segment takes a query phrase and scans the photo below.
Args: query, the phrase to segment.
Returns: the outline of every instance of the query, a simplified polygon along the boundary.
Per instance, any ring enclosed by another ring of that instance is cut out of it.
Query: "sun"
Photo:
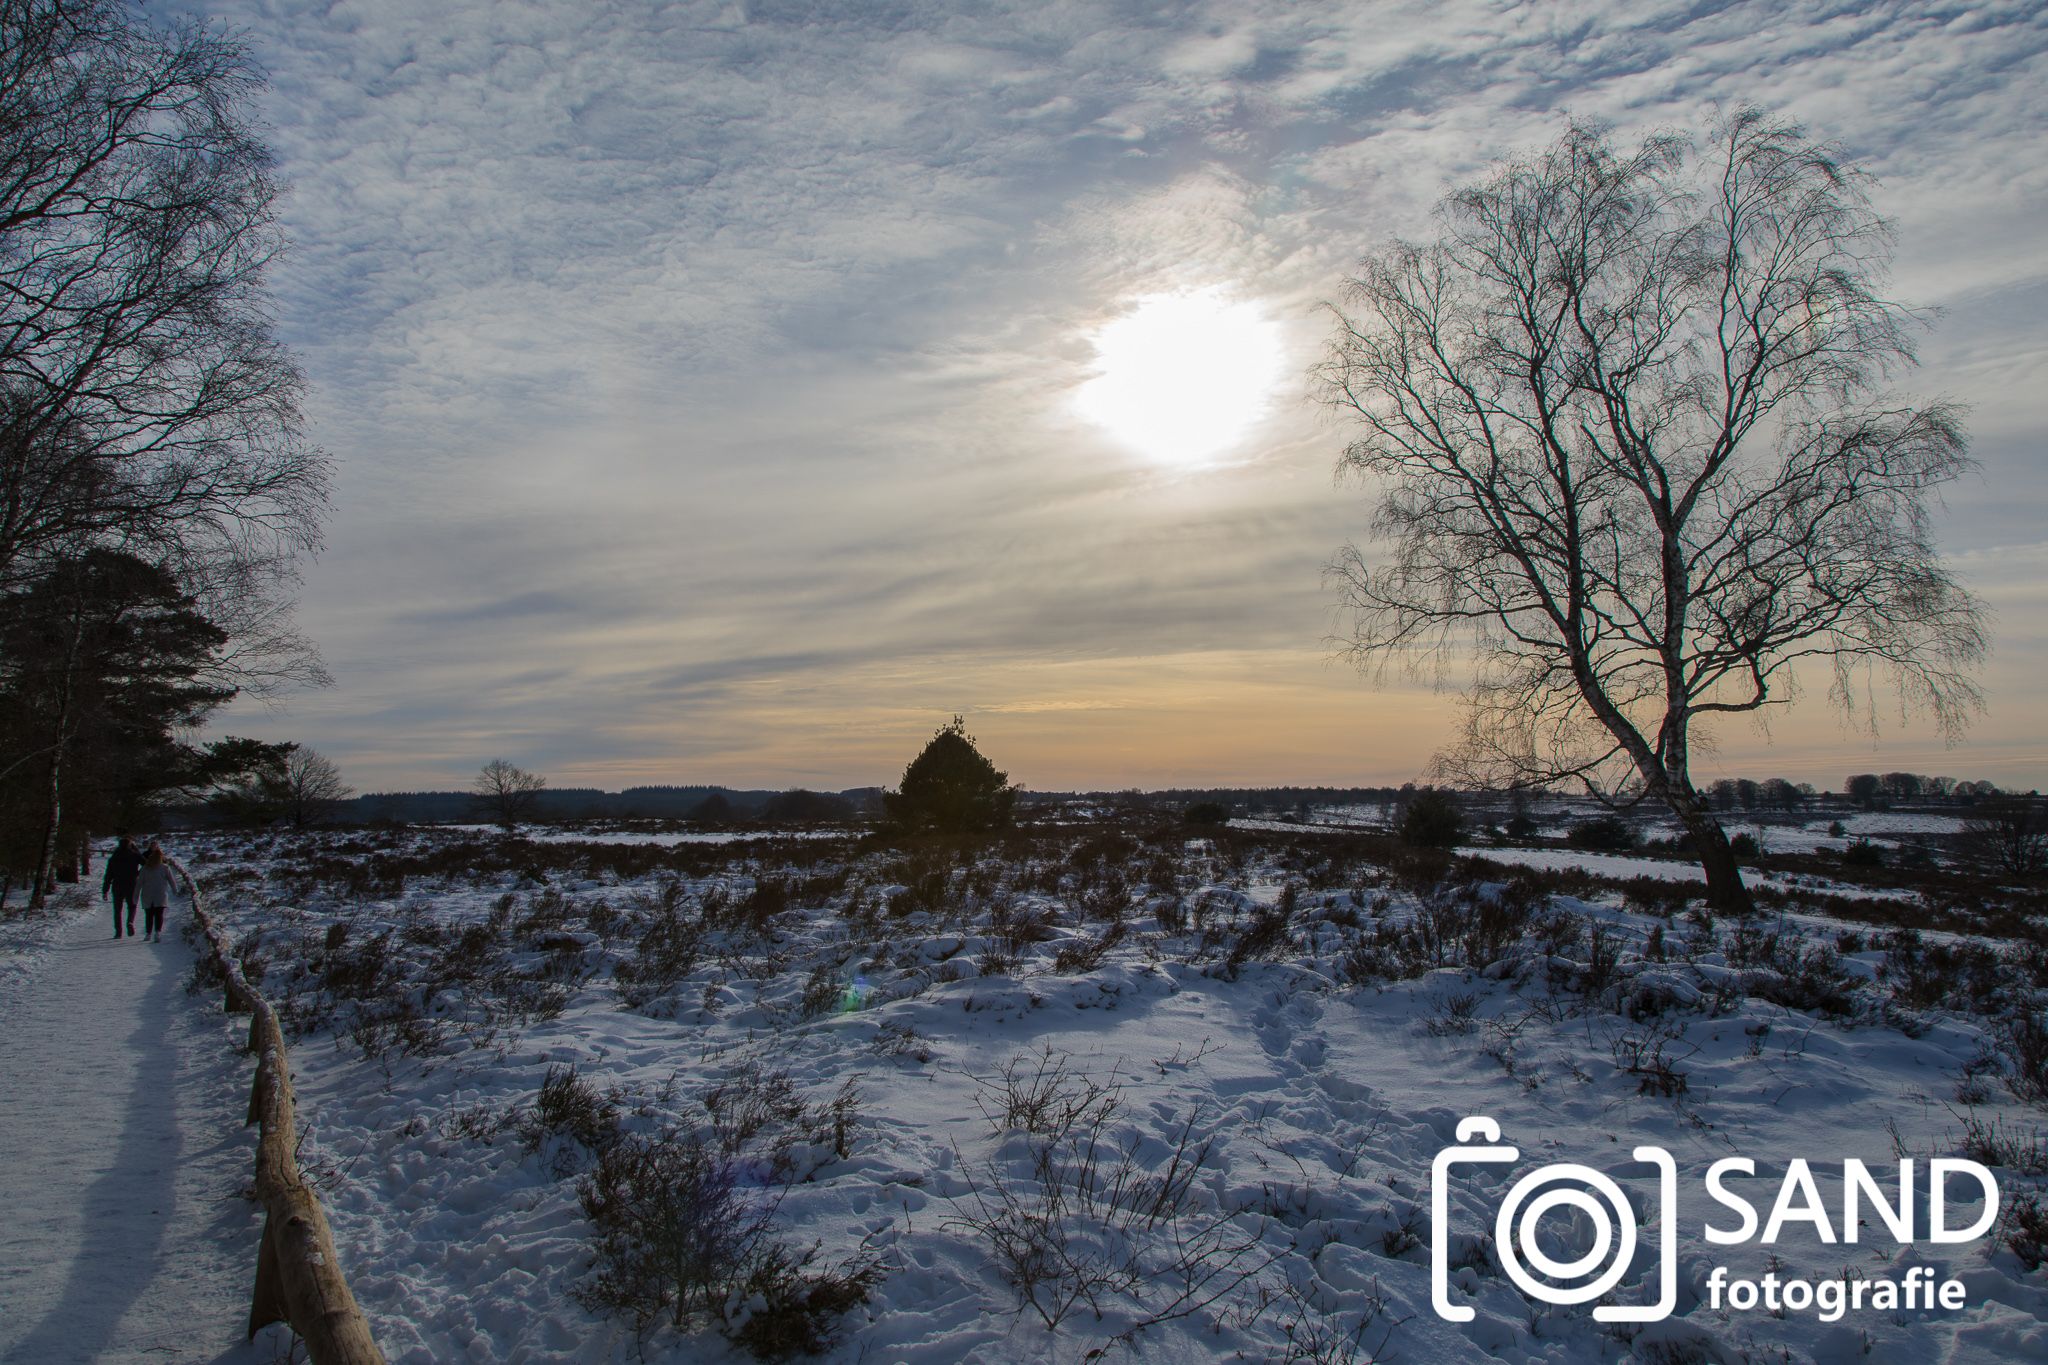
[[[1078,411],[1123,444],[1160,463],[1185,466],[1207,463],[1238,445],[1264,413],[1281,378],[1283,351],[1279,328],[1256,303],[1229,299],[1220,288],[1136,298],[1125,313],[1096,332],[1097,374],[1080,388],[1075,401]]]

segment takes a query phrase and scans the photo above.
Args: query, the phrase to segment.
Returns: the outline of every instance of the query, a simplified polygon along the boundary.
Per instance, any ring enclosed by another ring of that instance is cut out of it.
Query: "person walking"
[[[113,916],[113,937],[118,938],[123,935],[123,906],[126,905],[126,933],[131,936],[135,933],[135,917],[137,906],[137,884],[144,860],[125,830],[119,832],[119,842],[107,859],[103,876],[102,897],[111,901]]]
[[[142,902],[144,917],[144,938],[160,942],[167,907],[173,885],[172,873],[160,846],[152,842],[144,856],[142,868],[137,880],[137,894]]]

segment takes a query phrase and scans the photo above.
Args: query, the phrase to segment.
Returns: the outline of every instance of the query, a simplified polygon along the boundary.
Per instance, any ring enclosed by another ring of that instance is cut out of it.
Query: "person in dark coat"
[[[123,933],[123,906],[126,906],[126,934],[134,935],[137,904],[137,884],[142,865],[142,855],[124,830],[120,835],[119,842],[106,861],[102,886],[103,898],[112,901],[114,938],[120,938]]]
[[[173,876],[161,848],[152,841],[144,856],[142,868],[137,879],[138,894],[143,906],[146,939],[160,941],[167,907],[173,887]]]

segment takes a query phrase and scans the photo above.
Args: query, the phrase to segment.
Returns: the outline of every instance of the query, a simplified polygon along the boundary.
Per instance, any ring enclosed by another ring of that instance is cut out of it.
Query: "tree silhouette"
[[[473,783],[473,790],[487,817],[508,831],[514,829],[520,821],[530,817],[546,784],[544,777],[526,771],[501,758],[496,758],[483,765]]]
[[[175,738],[233,696],[235,689],[217,681],[219,657],[228,637],[200,611],[172,574],[132,555],[97,550],[51,563],[25,590],[0,597],[0,776],[7,777],[0,815],[9,864],[30,869],[32,903],[40,901],[61,860],[89,828],[184,780],[191,752]]]
[[[898,791],[883,794],[888,817],[911,829],[950,833],[977,832],[1006,827],[1011,823],[1017,788],[981,754],[964,727],[964,718],[957,716],[941,728],[906,768]]]
[[[1362,665],[1470,675],[1464,735],[1441,756],[1445,774],[1474,783],[1577,783],[1609,801],[1658,800],[1685,825],[1717,908],[1751,907],[1728,839],[1691,778],[1695,732],[1703,722],[1768,714],[1797,696],[1802,670],[1830,679],[1832,700],[1868,719],[1875,715],[1862,681],[1873,670],[1954,734],[1981,703],[1968,674],[1986,650],[1981,610],[1944,567],[1931,539],[1930,506],[1940,486],[1970,466],[1957,410],[1941,402],[1917,406],[1886,387],[1911,358],[1908,312],[1881,292],[1889,227],[1871,208],[1864,178],[1793,124],[1743,108],[1695,139],[1663,135],[1624,149],[1598,128],[1574,123],[1557,143],[1445,198],[1435,244],[1394,243],[1366,260],[1348,288],[1320,385],[1323,398],[1361,429],[1341,462],[1382,491],[1370,542],[1343,552],[1330,570],[1353,614],[1349,652]]]

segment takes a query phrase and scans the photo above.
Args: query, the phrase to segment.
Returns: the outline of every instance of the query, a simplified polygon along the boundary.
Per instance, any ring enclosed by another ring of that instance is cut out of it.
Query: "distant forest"
[[[537,795],[531,819],[543,823],[627,819],[667,819],[717,825],[736,822],[801,823],[880,816],[882,787],[862,787],[835,791],[735,789],[716,785],[634,786],[614,793],[594,788],[546,788]],[[1299,787],[1175,789],[1151,792],[1023,792],[1019,797],[1021,807],[1042,809],[1080,803],[1107,809],[1177,811],[1198,803],[1216,802],[1239,814],[1280,813],[1334,805],[1382,803],[1399,799],[1401,790],[1391,787]],[[326,820],[341,824],[400,823],[486,823],[489,819],[472,790],[369,793],[328,804]],[[164,812],[174,824],[190,827],[220,823],[221,813],[204,804],[186,804]]]
[[[882,816],[883,787],[868,786],[837,791],[738,789],[714,785],[637,786],[614,792],[591,788],[546,788],[538,794],[530,818],[537,823],[646,819],[686,821],[710,827],[738,824],[807,824]],[[1345,806],[1401,807],[1418,791],[1414,783],[1401,786],[1344,787],[1308,786],[1173,788],[1153,791],[1027,791],[1018,793],[1019,810],[1043,812],[1076,805],[1101,813],[1179,813],[1202,806],[1220,807],[1228,815],[1306,818],[1311,810]],[[1878,810],[1897,804],[1967,807],[1999,790],[1990,783],[1895,774],[1852,776],[1839,793],[1817,792],[1810,784],[1725,778],[1704,792],[1713,806],[1728,812],[1784,811],[1835,804]],[[324,817],[330,823],[490,823],[473,790],[370,793],[327,804]],[[208,804],[181,804],[163,812],[173,826],[190,828],[235,822],[232,816]],[[1459,796],[1460,803],[1484,806],[1517,801],[1508,793],[1467,793]],[[1571,799],[1556,793],[1527,793],[1521,803]]]

